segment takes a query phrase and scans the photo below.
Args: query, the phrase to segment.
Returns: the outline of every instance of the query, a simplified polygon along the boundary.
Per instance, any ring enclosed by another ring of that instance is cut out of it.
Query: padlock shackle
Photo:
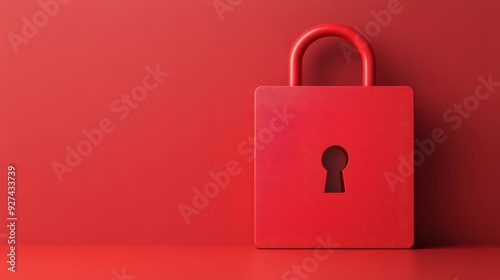
[[[305,51],[313,42],[323,37],[332,36],[340,37],[347,40],[356,47],[361,56],[363,71],[363,86],[375,86],[375,63],[373,51],[367,40],[358,32],[349,26],[338,24],[322,24],[311,28],[303,33],[299,37],[295,42],[290,52],[289,81],[289,86],[300,86],[302,83],[302,62]]]

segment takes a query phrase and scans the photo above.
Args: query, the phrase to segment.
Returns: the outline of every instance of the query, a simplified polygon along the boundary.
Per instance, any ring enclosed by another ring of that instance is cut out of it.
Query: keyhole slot
[[[347,165],[348,161],[348,155],[345,149],[340,146],[336,145],[327,148],[324,152],[322,156],[322,162],[323,166],[327,171],[326,181],[325,188],[325,193],[341,193],[345,192],[345,189],[343,175],[343,171]]]

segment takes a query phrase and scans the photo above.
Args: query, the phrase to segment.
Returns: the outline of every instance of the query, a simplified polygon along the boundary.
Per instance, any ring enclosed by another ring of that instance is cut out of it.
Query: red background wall
[[[286,85],[288,52],[293,42],[301,32],[319,23],[336,22],[364,28],[374,20],[373,12],[387,9],[389,0],[353,1],[232,1],[234,7],[219,17],[211,0],[201,1],[69,1],[25,44],[21,44],[16,55],[7,33],[21,34],[23,16],[31,19],[41,8],[36,1],[0,1],[0,90],[0,156],[2,172],[12,163],[18,168],[18,239],[21,244],[214,244],[253,243],[253,166],[247,155],[238,152],[238,146],[253,134],[253,90],[260,85]],[[370,38],[377,60],[377,84],[382,85],[410,85],[415,91],[415,136],[422,141],[436,128],[443,128],[449,137],[416,169],[415,200],[416,241],[418,245],[477,244],[500,244],[500,173],[499,124],[500,86],[454,130],[442,115],[474,94],[480,75],[500,82],[500,40],[498,36],[500,4],[496,1],[476,1],[463,4],[452,1],[417,1],[401,0],[398,12]],[[340,39],[326,38],[312,45],[305,57],[304,80],[307,85],[357,85],[361,81],[360,60],[354,54],[349,64],[339,48]],[[54,161],[64,162],[66,145],[74,147],[84,138],[81,131],[95,129],[103,118],[110,118],[116,127],[72,172],[63,175],[63,181],[59,182],[51,166]],[[193,188],[201,189],[212,180],[208,173],[221,171],[234,159],[242,170],[199,214],[191,216],[188,226],[179,210],[179,204],[193,205]],[[147,66],[157,66],[171,74],[122,121],[109,109],[113,101],[143,82]],[[0,201],[6,201],[6,188],[1,188]],[[5,221],[6,211],[1,210],[0,218]]]

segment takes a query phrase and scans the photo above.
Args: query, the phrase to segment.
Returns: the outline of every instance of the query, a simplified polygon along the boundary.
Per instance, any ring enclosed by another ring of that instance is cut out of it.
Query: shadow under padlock
[[[413,165],[408,168],[408,176],[398,183],[398,189],[391,188],[391,180],[401,180],[390,175],[398,171],[400,157],[413,153],[413,90],[407,86],[375,86],[375,64],[373,52],[365,38],[354,29],[341,24],[323,24],[307,30],[295,42],[290,53],[289,86],[261,86],[255,90],[255,132],[273,128],[279,132],[264,149],[255,147],[255,245],[260,248],[315,248],[319,246],[326,248],[408,248],[412,246],[414,234]],[[355,45],[362,58],[363,72],[362,86],[302,86],[302,58],[308,46],[316,40],[328,36],[342,37]],[[327,244],[319,240],[329,240]]]

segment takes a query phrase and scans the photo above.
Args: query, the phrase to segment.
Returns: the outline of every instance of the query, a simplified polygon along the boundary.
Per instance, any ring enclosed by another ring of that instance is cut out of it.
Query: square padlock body
[[[257,88],[255,94],[255,245],[260,248],[314,248],[320,245],[317,240],[328,240],[338,248],[410,248],[414,243],[414,183],[413,172],[414,132],[414,101],[412,88],[405,86],[295,86],[266,86]],[[343,147],[348,154],[348,164],[342,171],[345,192],[325,192],[327,170],[322,164],[322,155],[327,148],[335,145]]]

